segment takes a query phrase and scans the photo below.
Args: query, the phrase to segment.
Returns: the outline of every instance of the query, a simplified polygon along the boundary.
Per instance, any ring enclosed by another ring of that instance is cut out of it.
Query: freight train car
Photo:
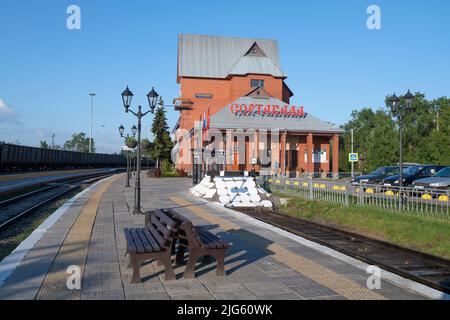
[[[2,143],[0,146],[0,171],[40,170],[55,169],[86,168],[111,167],[126,167],[126,157],[122,155],[106,154],[93,154],[61,150],[46,149]]]

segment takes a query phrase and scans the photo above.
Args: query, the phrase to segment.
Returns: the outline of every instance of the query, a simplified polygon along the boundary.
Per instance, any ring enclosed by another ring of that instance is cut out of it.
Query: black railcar
[[[104,154],[93,154],[62,150],[55,150],[1,143],[0,146],[0,171],[42,170],[53,169],[89,168],[110,167],[126,167],[126,157],[122,155]]]

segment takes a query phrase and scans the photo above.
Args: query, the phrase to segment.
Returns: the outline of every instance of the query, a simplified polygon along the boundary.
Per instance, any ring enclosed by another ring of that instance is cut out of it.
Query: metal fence
[[[386,210],[428,216],[432,216],[446,219],[450,219],[450,190],[420,189],[405,187],[387,187],[379,185],[364,184],[354,185],[348,182],[342,181],[320,181],[312,179],[273,177],[266,177],[261,179],[260,183],[270,190],[280,192],[288,195],[297,196],[309,200],[314,200],[346,206],[352,206],[356,205],[365,206]]]
[[[302,179],[310,179],[327,180],[331,179],[335,180],[337,179],[342,180],[346,180],[350,181],[352,177],[352,173],[350,172],[340,172],[335,174],[332,172],[316,172],[310,173],[304,172],[300,173],[295,171],[291,171],[284,175],[278,175],[281,177],[293,178]],[[265,176],[269,178],[274,175],[271,169],[261,169],[260,174],[261,176]],[[358,176],[362,174],[361,172],[353,172],[353,176]]]

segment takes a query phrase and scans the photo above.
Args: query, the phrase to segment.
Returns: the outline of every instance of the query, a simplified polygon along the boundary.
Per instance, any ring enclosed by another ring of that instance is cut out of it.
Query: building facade
[[[174,130],[175,144],[174,154],[176,166],[189,172],[193,167],[193,152],[203,147],[214,145],[214,162],[223,164],[226,171],[243,171],[252,169],[285,175],[294,176],[307,172],[338,172],[339,135],[344,131],[334,125],[313,116],[302,106],[290,105],[290,99],[294,94],[285,82],[287,76],[281,69],[277,41],[266,39],[251,39],[194,35],[180,35],[178,46],[178,63],[177,82],[180,86],[180,96],[174,100],[175,107],[181,114]],[[208,128],[206,135],[201,134],[201,126]]]

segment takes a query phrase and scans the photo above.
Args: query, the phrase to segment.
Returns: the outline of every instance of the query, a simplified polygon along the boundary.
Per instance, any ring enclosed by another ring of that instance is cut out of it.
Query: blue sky
[[[232,0],[178,1],[48,0],[44,1],[0,0],[0,140],[17,141],[25,145],[38,145],[41,138],[51,142],[51,133],[56,133],[55,143],[62,144],[75,132],[89,132],[90,91],[97,94],[94,104],[94,137],[97,142],[98,151],[117,152],[121,144],[117,128],[121,123],[130,128],[135,120],[123,111],[120,94],[127,84],[135,94],[135,102],[147,106],[145,95],[153,85],[169,105],[180,91],[176,81],[177,38],[179,33],[204,34],[278,39],[282,68],[288,75],[287,83],[295,94],[292,104],[305,106],[306,111],[327,121],[342,124],[348,120],[352,110],[368,107],[383,107],[384,96],[395,91],[400,94],[408,90],[425,92],[428,98],[449,95],[450,81],[450,0],[413,1],[402,0],[282,1],[238,1]],[[366,27],[367,7],[376,3],[381,9],[382,30],[370,30]],[[81,7],[81,30],[66,29],[67,7],[73,3]],[[169,125],[173,126],[179,116],[177,112],[168,110]],[[145,121],[147,136],[152,118],[150,114]]]

